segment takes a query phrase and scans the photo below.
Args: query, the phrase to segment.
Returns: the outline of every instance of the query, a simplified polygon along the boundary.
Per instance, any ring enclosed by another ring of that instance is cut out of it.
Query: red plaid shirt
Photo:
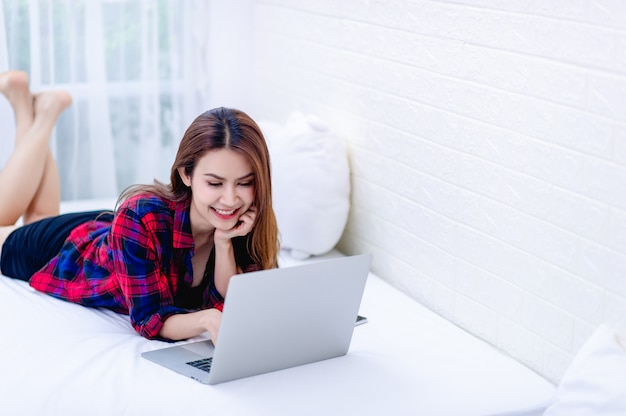
[[[161,199],[151,195],[138,195],[124,202],[115,213],[112,222],[100,221],[90,221],[77,227],[71,232],[59,254],[31,278],[30,284],[36,289],[62,299],[92,307],[103,307],[122,313],[129,314],[131,322],[136,331],[146,338],[157,338],[164,321],[173,314],[190,312],[175,296],[182,287],[190,288],[193,279],[192,258],[194,251],[194,244],[189,216],[189,201],[178,203]],[[204,273],[209,280],[202,294],[201,309],[210,308],[222,309],[224,300],[215,287],[213,269]],[[233,239],[236,262],[245,272],[260,269],[247,255],[245,238]]]

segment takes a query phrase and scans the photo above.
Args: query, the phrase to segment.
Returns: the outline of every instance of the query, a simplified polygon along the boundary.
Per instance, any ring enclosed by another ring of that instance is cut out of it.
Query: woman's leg
[[[49,139],[58,117],[71,103],[71,96],[63,91],[52,91],[41,93],[34,98],[29,89],[27,75],[19,71],[11,71],[0,74],[0,91],[6,96],[13,108],[16,120],[16,138],[15,149],[0,174],[0,189],[6,197],[0,199],[0,226],[13,225],[21,215],[26,224],[45,217],[58,214],[60,198],[60,188],[57,168],[49,148]]]
[[[0,74],[0,90],[5,96],[13,108],[16,125],[14,152],[0,174],[0,188],[5,196],[0,202],[0,226],[13,225],[25,211],[32,198],[28,196],[31,192],[15,192],[16,188],[14,184],[9,183],[15,175],[11,172],[16,169],[15,165],[22,159],[22,140],[26,133],[32,126],[34,119],[33,98],[28,85],[28,75],[21,71],[8,71]],[[39,178],[28,175],[34,181],[39,181]],[[45,152],[49,149],[46,143]],[[16,159],[12,163],[10,159]]]
[[[23,221],[26,224],[51,216],[59,214],[59,210],[61,193],[59,173],[56,162],[48,145],[45,163],[44,171],[38,188],[30,204],[23,215]],[[66,91],[48,91],[37,94],[34,101],[35,113],[35,120],[33,126],[34,129],[39,121],[43,122],[49,138],[59,116],[72,102],[71,96]]]

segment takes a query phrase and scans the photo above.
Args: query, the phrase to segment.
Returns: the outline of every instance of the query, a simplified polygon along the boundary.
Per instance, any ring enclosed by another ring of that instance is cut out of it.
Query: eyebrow
[[[216,174],[212,173],[207,173],[203,175],[206,176],[212,177],[218,180],[226,180],[226,178],[224,178]],[[236,178],[236,182],[237,181],[254,177],[254,173],[252,172],[238,178]]]

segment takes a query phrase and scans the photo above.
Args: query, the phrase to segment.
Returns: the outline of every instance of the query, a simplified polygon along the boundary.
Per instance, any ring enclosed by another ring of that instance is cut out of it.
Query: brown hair
[[[119,197],[118,204],[131,196],[144,192],[153,193],[163,198],[179,202],[191,198],[191,189],[184,184],[177,169],[182,167],[187,175],[192,175],[198,161],[206,152],[224,148],[241,153],[249,160],[255,175],[255,207],[257,211],[254,228],[247,238],[247,246],[251,258],[264,269],[276,268],[279,247],[277,222],[272,205],[271,175],[269,153],[264,137],[258,125],[245,113],[239,110],[220,107],[208,111],[198,116],[187,129],[180,143],[176,157],[171,169],[170,184],[165,184],[156,180],[151,185],[134,185],[126,189]]]

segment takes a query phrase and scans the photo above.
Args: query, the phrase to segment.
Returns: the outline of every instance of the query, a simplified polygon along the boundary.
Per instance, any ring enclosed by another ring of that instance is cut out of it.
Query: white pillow
[[[620,336],[614,328],[606,323],[599,326],[582,347],[565,373],[557,389],[555,401],[545,411],[544,416],[600,416],[609,415],[622,416],[626,415],[626,338]]]
[[[279,125],[266,122],[259,122],[267,141],[271,159],[273,194],[273,202],[281,237],[281,247],[290,250],[293,257],[303,258],[328,252],[338,243],[346,224],[350,206],[350,186],[349,167],[345,143],[336,135],[317,117],[296,112],[291,115],[285,125]]]

